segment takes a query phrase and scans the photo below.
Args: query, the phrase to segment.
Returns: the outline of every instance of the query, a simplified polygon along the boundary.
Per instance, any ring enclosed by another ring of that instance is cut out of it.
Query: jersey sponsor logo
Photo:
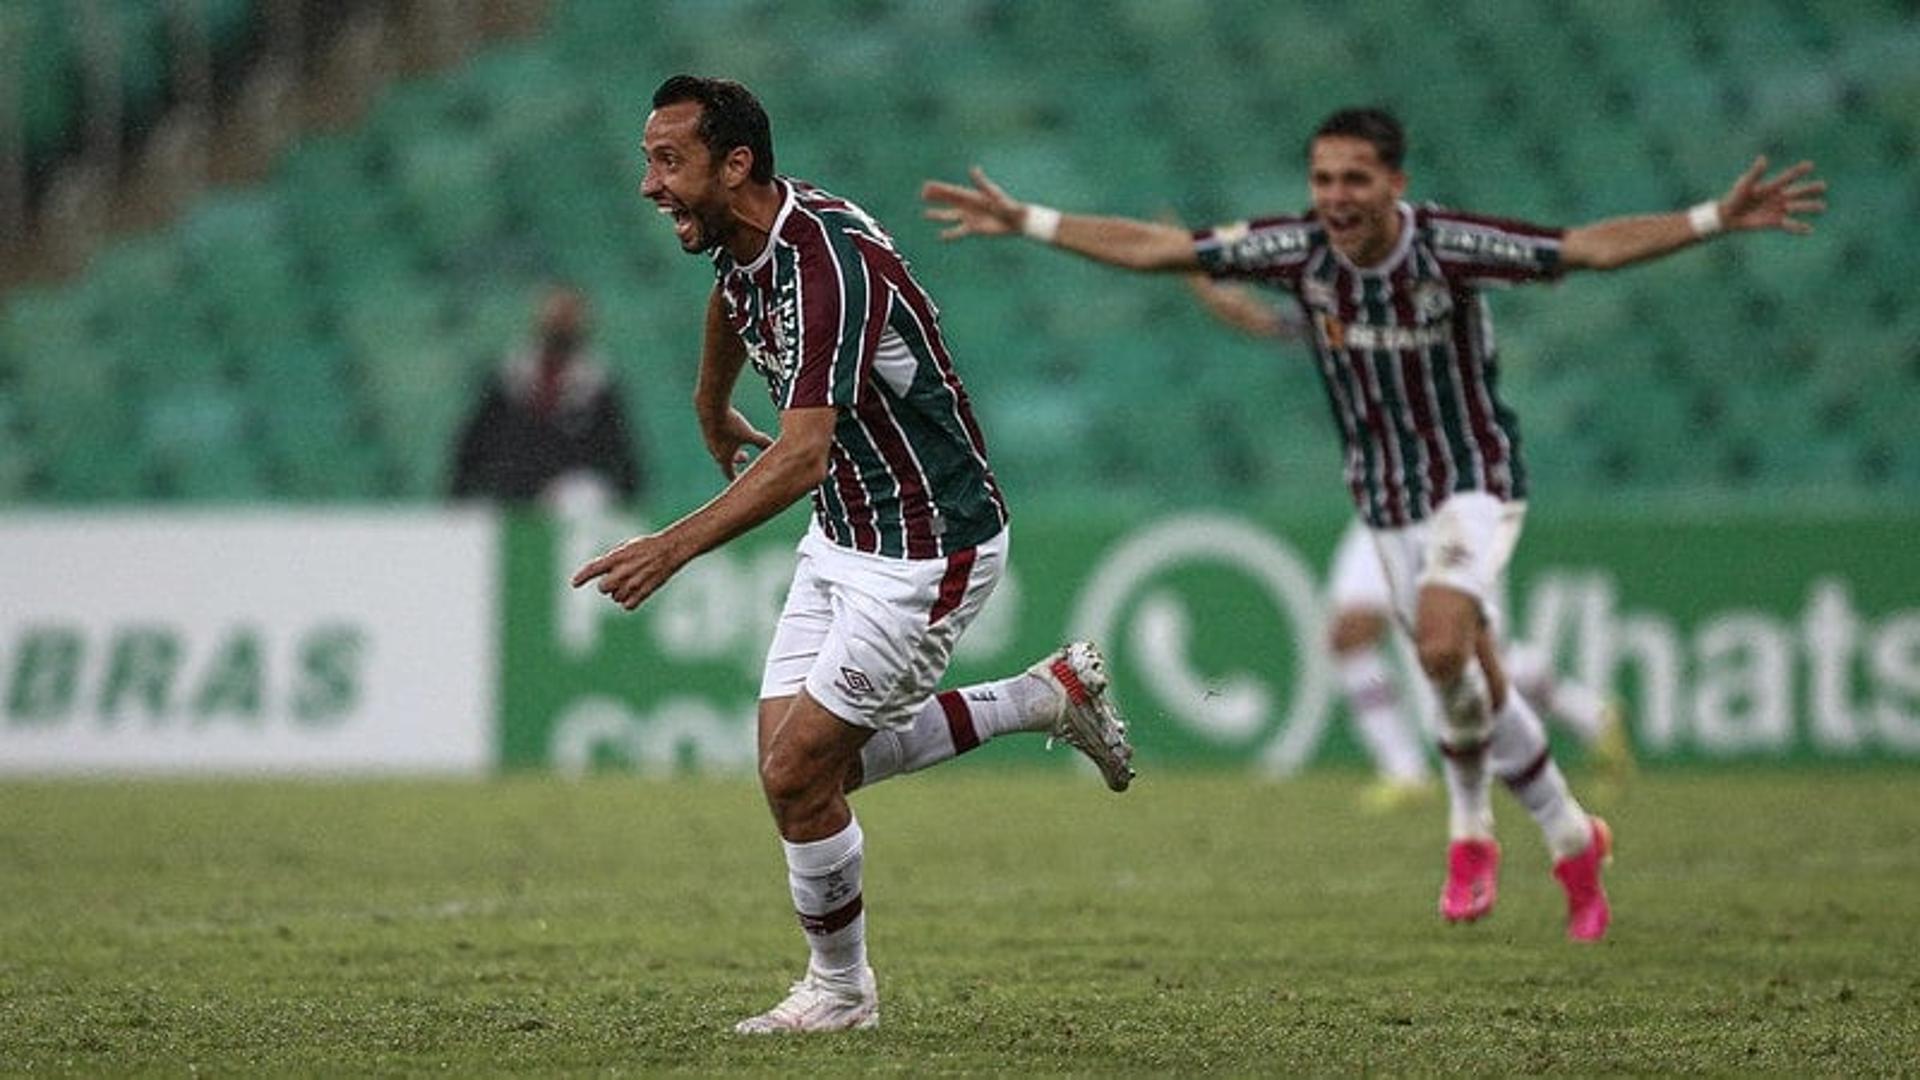
[[[1482,231],[1474,231],[1441,225],[1434,228],[1433,243],[1436,248],[1468,255],[1475,255],[1502,262],[1523,263],[1531,261],[1532,253],[1529,246],[1508,236]]]
[[[1329,346],[1334,349],[1386,350],[1394,351],[1424,349],[1445,345],[1451,338],[1451,321],[1424,326],[1375,325],[1362,323],[1348,324],[1331,315],[1323,315],[1323,331]]]
[[[1272,261],[1279,257],[1298,254],[1306,251],[1309,245],[1309,231],[1301,227],[1273,227],[1254,233],[1245,221],[1215,230],[1215,239],[1220,244],[1222,261],[1231,266],[1256,267]]]

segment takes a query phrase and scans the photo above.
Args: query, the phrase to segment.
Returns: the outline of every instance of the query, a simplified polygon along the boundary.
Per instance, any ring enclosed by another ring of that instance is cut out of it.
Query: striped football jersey
[[[814,516],[825,535],[838,545],[861,552],[908,559],[943,558],[997,535],[1009,514],[987,459],[985,443],[938,325],[938,311],[885,230],[860,207],[798,179],[778,177],[782,200],[765,250],[750,263],[737,263],[722,246],[713,255],[728,322],[743,343],[752,366],[765,378],[776,409],[834,406],[838,413],[827,478],[812,493]]]
[[[1498,394],[1498,351],[1482,288],[1557,278],[1563,231],[1520,222],[1403,203],[1401,237],[1395,250],[1377,266],[1358,269],[1330,245],[1326,232],[1312,214],[1254,220],[1195,232],[1196,251],[1203,266],[1215,277],[1245,278],[1284,289],[1296,298],[1310,331],[1323,384],[1344,444],[1346,481],[1362,517],[1375,528],[1394,528],[1421,520],[1454,491],[1483,490],[1505,500],[1524,499],[1527,490],[1517,419]]]

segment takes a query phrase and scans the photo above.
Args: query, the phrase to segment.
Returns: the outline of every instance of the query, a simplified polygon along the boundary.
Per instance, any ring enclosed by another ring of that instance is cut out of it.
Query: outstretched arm
[[[1124,218],[1066,214],[1050,208],[1014,200],[975,166],[970,171],[971,187],[930,180],[923,185],[922,199],[931,205],[924,216],[950,226],[941,232],[941,239],[1022,234],[1107,264],[1140,271],[1186,271],[1200,268],[1191,235],[1184,228]]]
[[[1561,258],[1567,269],[1613,269],[1665,255],[1724,231],[1775,229],[1798,235],[1812,232],[1812,225],[1798,216],[1816,214],[1825,209],[1826,181],[1808,178],[1815,167],[1805,160],[1766,179],[1767,160],[1763,154],[1736,181],[1730,191],[1715,203],[1704,203],[1690,211],[1613,218],[1569,230],[1563,240]]]

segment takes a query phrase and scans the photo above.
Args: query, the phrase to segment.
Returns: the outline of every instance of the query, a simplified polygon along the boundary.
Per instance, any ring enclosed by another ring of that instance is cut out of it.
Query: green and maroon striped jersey
[[[1005,526],[1009,514],[987,459],[985,442],[938,326],[938,311],[885,230],[859,206],[797,179],[778,177],[782,200],[764,251],[750,263],[737,263],[722,246],[713,257],[729,323],[740,338],[754,367],[766,378],[776,409],[831,406],[839,410],[827,476],[811,495],[816,519],[826,536],[841,547],[896,558],[942,558],[991,538]]]
[[[1375,528],[1396,528],[1422,519],[1454,491],[1482,490],[1509,501],[1526,497],[1526,483],[1517,419],[1499,397],[1496,343],[1482,288],[1558,277],[1562,231],[1521,222],[1402,203],[1401,241],[1377,267],[1357,268],[1330,245],[1325,230],[1312,214],[1263,218],[1195,232],[1197,257],[1211,275],[1258,281],[1293,293],[1309,326],[1327,398],[1344,442],[1346,480],[1361,515]]]

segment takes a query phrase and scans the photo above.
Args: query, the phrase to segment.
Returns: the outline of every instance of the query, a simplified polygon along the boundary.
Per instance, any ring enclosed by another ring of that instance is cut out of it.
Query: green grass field
[[[756,791],[746,782],[515,779],[484,783],[11,783],[0,786],[0,1072],[44,1074],[754,1073],[1647,1072],[1908,1072],[1920,1067],[1920,813],[1912,774],[1898,770],[1644,775],[1607,807],[1618,834],[1614,936],[1592,948],[1561,939],[1561,901],[1532,826],[1501,796],[1507,856],[1500,907],[1485,923],[1449,929],[1435,917],[1443,816],[1437,804],[1380,817],[1356,812],[1356,776],[1331,774],[1280,785],[1222,776],[1152,774],[1117,798],[1086,775],[1002,771],[965,763],[863,792],[856,801],[868,836],[866,894],[884,1018],[878,1031],[794,1040],[738,1039],[729,1024],[772,1003],[805,963],[778,849]]]

